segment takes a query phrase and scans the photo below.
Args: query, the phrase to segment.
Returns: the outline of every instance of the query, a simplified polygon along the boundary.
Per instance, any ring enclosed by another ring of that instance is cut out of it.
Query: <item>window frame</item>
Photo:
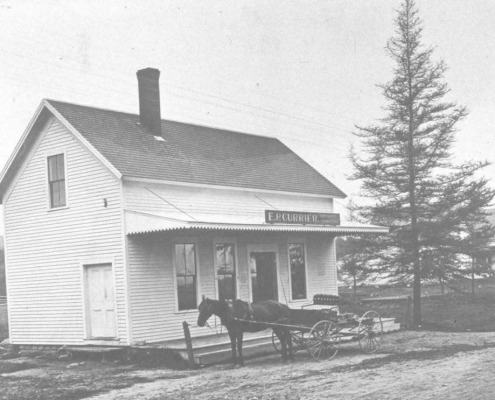
[[[198,253],[198,243],[196,239],[184,238],[183,239],[174,241],[171,248],[172,254],[172,264],[174,288],[175,308],[175,314],[185,314],[197,309],[199,304],[198,302],[201,297],[201,289],[200,272],[200,265]],[[184,245],[186,244],[190,244],[194,245],[195,260],[196,268],[196,286],[195,290],[196,294],[196,304],[195,308],[179,310],[179,294],[177,282],[177,274],[176,245]]]
[[[67,159],[67,149],[54,149],[50,151],[45,153],[45,165],[47,188],[47,211],[53,211],[60,210],[69,208],[68,178]],[[51,187],[49,167],[49,159],[54,156],[58,156],[63,155],[64,175],[65,205],[57,206],[52,206]]]
[[[235,294],[236,298],[240,298],[239,295],[239,274],[238,251],[237,244],[236,240],[234,240],[227,238],[215,238],[213,241],[213,266],[214,270],[215,290],[215,298],[220,299],[219,295],[218,278],[216,260],[216,246],[220,244],[228,245],[232,245],[234,250],[234,274]]]
[[[307,244],[305,239],[299,238],[290,238],[287,242],[287,255],[289,284],[290,302],[307,302],[309,297],[308,288],[308,265],[307,258],[308,260],[307,248]],[[304,265],[305,287],[306,297],[299,299],[293,299],[292,278],[292,270],[290,254],[290,246],[296,244],[302,245],[304,250]]]

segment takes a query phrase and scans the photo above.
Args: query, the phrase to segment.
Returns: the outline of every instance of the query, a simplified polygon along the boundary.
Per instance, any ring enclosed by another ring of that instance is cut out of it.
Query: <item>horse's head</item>
[[[214,313],[217,307],[215,305],[216,301],[206,298],[203,295],[203,299],[202,301],[198,307],[199,313],[197,323],[198,326],[203,327],[205,326],[206,322]]]

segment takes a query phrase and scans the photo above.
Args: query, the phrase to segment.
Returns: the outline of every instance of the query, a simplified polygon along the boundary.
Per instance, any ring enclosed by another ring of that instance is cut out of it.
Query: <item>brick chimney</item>
[[[154,136],[161,136],[161,119],[160,106],[159,83],[160,70],[152,68],[147,68],[137,71],[139,94],[140,118],[141,125],[148,129]]]

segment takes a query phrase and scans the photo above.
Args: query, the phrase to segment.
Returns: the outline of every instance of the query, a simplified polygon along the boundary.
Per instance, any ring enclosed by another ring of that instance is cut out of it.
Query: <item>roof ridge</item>
[[[213,129],[219,131],[227,133],[232,133],[252,136],[269,139],[276,140],[282,143],[281,139],[273,136],[269,136],[255,133],[242,131],[238,130],[234,130],[229,128],[223,128],[211,125],[199,124],[188,122],[161,118],[161,122],[174,123],[196,127],[209,129]],[[87,108],[104,111],[132,116],[139,117],[139,114],[102,107],[97,107],[89,105],[58,100],[52,99],[44,98],[45,101],[52,103],[58,103],[70,106],[74,106]]]
[[[85,104],[71,102],[53,99],[45,98],[43,98],[43,100],[51,103],[58,103],[70,106],[75,106],[94,109],[96,110],[107,111],[117,113],[130,115],[139,117],[139,114],[122,111],[117,110],[104,107],[97,107]]]

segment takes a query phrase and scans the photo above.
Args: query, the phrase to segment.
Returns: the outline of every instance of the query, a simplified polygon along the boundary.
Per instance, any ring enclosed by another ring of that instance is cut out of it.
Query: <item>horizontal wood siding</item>
[[[200,284],[198,299],[204,294],[213,298],[214,292],[213,257],[212,240],[207,236],[196,236],[147,235],[128,237],[128,258],[133,342],[154,342],[183,337],[182,322],[186,321],[195,327],[197,320],[197,311],[176,312],[176,297],[174,284],[173,264],[174,243],[193,242],[197,244],[196,252],[197,258],[198,277]],[[191,334],[196,335],[206,334],[202,329],[191,327]]]
[[[181,219],[191,220],[191,215],[198,220],[208,221],[213,217],[220,221],[224,218],[235,217],[243,220],[247,219],[260,223],[264,222],[264,210],[269,209],[314,212],[333,212],[333,199],[304,196],[292,196],[284,194],[260,193],[235,190],[218,190],[206,188],[184,187],[173,185],[162,185],[131,182],[124,182],[125,202],[126,209],[158,214]]]
[[[52,119],[31,159],[23,171],[5,205],[9,307],[10,311],[11,341],[16,344],[82,344],[85,336],[83,316],[83,292],[84,288],[81,263],[88,260],[112,260],[115,276],[118,337],[124,344],[127,340],[127,331],[125,297],[120,182],[70,134],[58,120]],[[48,211],[47,154],[54,149],[65,150],[67,167],[66,176],[68,184],[68,208]]]
[[[308,299],[311,300],[315,294],[331,294],[338,295],[335,243],[334,236],[326,234],[327,235],[310,235],[307,239],[306,243],[308,270]]]
[[[176,297],[174,285],[172,258],[173,246],[175,242],[184,242],[193,241],[197,243],[197,257],[199,272],[200,289],[198,296],[204,295],[211,298],[218,298],[215,287],[213,246],[216,238],[225,236],[212,232],[185,236],[169,233],[134,236],[128,237],[130,292],[130,298],[132,322],[132,336],[134,342],[156,342],[183,337],[182,321],[187,321],[192,325],[191,332],[193,336],[209,335],[213,332],[207,328],[196,328],[197,311],[176,312]],[[337,294],[335,261],[335,255],[332,236],[310,234],[301,237],[306,242],[308,277],[308,301],[290,301],[288,253],[288,243],[292,240],[296,241],[301,239],[300,234],[296,237],[286,234],[232,233],[229,238],[236,243],[238,267],[238,275],[239,299],[250,300],[248,260],[248,246],[255,244],[272,244],[277,246],[279,261],[279,300],[295,308],[311,300],[313,295],[317,293]]]

